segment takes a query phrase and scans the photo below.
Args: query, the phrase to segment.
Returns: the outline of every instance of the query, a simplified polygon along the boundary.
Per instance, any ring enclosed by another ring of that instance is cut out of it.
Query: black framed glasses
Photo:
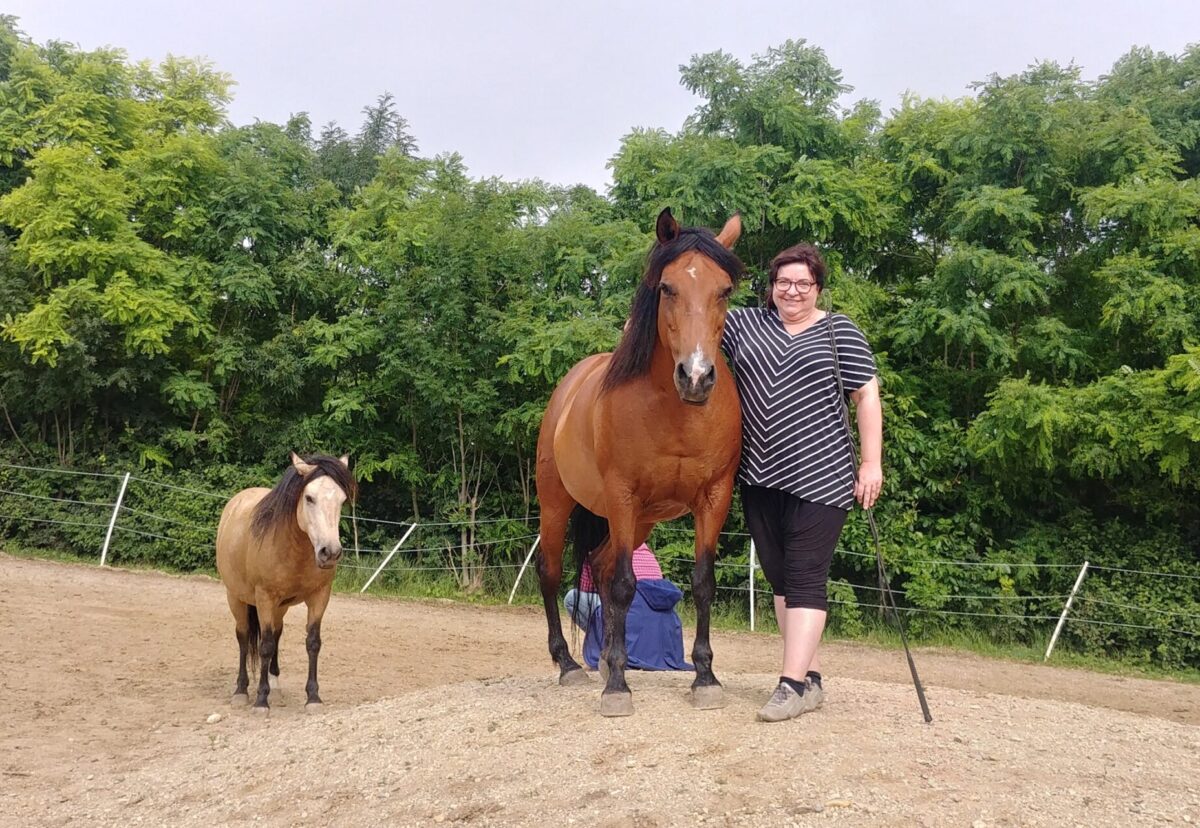
[[[802,280],[776,279],[774,283],[775,287],[785,294],[794,288],[800,295],[806,295],[813,289],[816,283],[814,281]]]

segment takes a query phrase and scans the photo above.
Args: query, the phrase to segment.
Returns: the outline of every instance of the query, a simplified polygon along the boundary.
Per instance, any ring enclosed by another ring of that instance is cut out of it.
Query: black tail
[[[248,605],[248,671],[252,677],[257,673],[259,662],[259,649],[261,633],[259,618],[256,606]]]
[[[591,554],[607,541],[609,534],[608,520],[595,514],[578,504],[571,514],[571,534],[575,555],[576,570],[574,584],[577,591],[579,589],[583,566]],[[581,619],[581,625],[586,625],[588,619]]]

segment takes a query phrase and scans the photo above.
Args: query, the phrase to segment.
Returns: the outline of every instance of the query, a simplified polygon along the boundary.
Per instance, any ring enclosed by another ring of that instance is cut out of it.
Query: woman
[[[743,453],[738,477],[746,519],[763,570],[773,589],[776,616],[783,640],[783,664],[779,685],[758,715],[763,721],[782,721],[815,709],[823,701],[818,650],[827,615],[826,585],[833,552],[848,512],[856,499],[867,509],[874,505],[882,488],[882,412],[874,358],[864,335],[847,317],[818,310],[817,301],[825,285],[826,265],[814,247],[802,243],[782,251],[771,262],[766,308],[732,310],[727,316],[722,346],[731,361],[741,400],[743,420]],[[844,389],[855,405],[862,460],[856,475],[838,393],[829,333],[832,324]]]

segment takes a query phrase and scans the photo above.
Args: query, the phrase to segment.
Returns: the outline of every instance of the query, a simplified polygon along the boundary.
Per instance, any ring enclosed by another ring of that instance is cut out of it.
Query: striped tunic
[[[841,314],[828,315],[798,335],[788,334],[776,310],[764,308],[733,309],[727,315],[722,347],[729,358],[739,392],[743,419],[743,446],[738,478],[739,483],[784,490],[802,499],[849,510],[853,506],[854,469],[835,382],[828,326],[833,323],[844,386],[847,393],[862,387],[876,375],[875,359],[863,334],[849,318]]]

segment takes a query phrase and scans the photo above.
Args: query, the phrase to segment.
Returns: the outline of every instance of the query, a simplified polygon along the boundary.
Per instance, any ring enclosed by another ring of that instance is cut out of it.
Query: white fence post
[[[755,577],[756,551],[753,538],[750,543],[749,570],[750,631],[755,631]]]
[[[105,566],[108,551],[118,516],[131,474],[128,471],[124,476],[107,530],[102,550],[100,561],[100,566]]]
[[[369,586],[386,566],[412,533],[417,527],[418,523],[413,523],[397,544],[391,550],[380,565],[360,590],[360,594],[366,591]]]
[[[515,592],[522,578],[523,574],[529,563],[540,542],[540,533],[532,545],[517,575],[509,595],[508,602],[510,606],[515,596]]]
[[[1044,657],[1044,661],[1048,660],[1056,643],[1058,637],[1065,623],[1069,611],[1072,605],[1073,600],[1083,581],[1089,565],[1085,559],[1072,590],[1069,595],[1059,620],[1053,633]]]

